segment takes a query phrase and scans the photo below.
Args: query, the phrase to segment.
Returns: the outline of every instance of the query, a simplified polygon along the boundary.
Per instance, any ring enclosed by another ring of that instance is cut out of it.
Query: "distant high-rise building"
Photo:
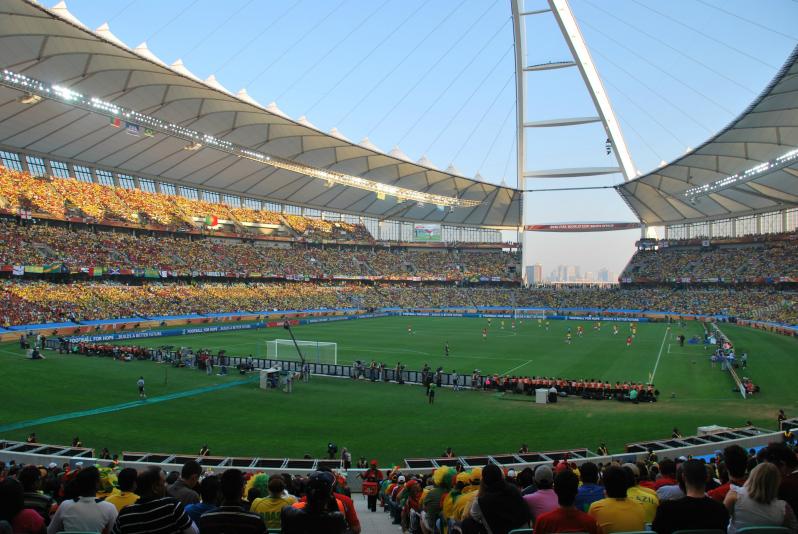
[[[543,275],[542,266],[539,262],[532,266],[527,266],[526,278],[528,284],[539,284],[543,282]]]
[[[584,276],[584,280],[587,282],[594,282],[595,280],[594,273],[591,271],[586,271]]]
[[[598,275],[597,280],[601,282],[607,282],[611,281],[607,268],[603,268],[598,271]]]
[[[565,265],[558,265],[557,270],[557,275],[556,280],[562,282],[568,281],[568,271],[567,273],[568,267]]]
[[[564,281],[576,281],[578,277],[578,267],[570,265],[566,267],[566,273]]]

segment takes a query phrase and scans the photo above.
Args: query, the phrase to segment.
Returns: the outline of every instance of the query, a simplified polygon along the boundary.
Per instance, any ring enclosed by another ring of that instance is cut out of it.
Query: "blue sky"
[[[515,186],[515,98],[512,24],[509,0],[113,0],[68,0],[69,10],[92,29],[108,21],[114,34],[132,47],[146,40],[150,49],[168,64],[179,58],[201,79],[213,74],[232,92],[243,88],[264,105],[274,101],[294,119],[304,115],[324,131],[336,127],[355,142],[366,136],[385,152],[397,145],[414,160],[426,154],[441,169],[452,163],[465,177],[479,173],[487,181]],[[636,167],[644,173],[698,145],[734,118],[768,83],[797,42],[798,1],[793,0],[572,0],[571,4],[621,124]],[[598,127],[589,125],[560,130],[532,131],[529,136],[527,169],[539,169],[613,164],[604,153],[604,136]],[[576,263],[591,271],[605,265],[618,272],[629,257],[635,232],[581,236],[536,236],[534,243],[546,272],[559,263]],[[592,220],[630,220],[632,215],[612,191],[578,193],[541,193],[529,200],[527,215],[529,222]],[[565,69],[529,76],[528,120],[595,114],[576,70]],[[528,64],[569,59],[568,51],[550,14],[527,18]],[[620,176],[527,183],[528,188],[618,183]],[[543,7],[541,0],[528,0],[527,10]]]

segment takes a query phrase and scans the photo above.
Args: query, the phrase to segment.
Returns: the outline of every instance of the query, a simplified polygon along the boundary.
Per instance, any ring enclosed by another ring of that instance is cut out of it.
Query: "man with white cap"
[[[557,509],[558,505],[558,498],[553,488],[553,472],[550,466],[542,465],[535,470],[534,478],[535,484],[538,489],[535,493],[523,496],[523,498],[529,508],[532,520],[536,520],[540,515]]]

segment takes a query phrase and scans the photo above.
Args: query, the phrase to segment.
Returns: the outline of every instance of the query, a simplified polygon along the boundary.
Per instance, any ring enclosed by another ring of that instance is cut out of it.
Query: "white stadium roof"
[[[783,67],[756,100],[726,127],[701,146],[676,160],[632,181],[616,186],[619,192],[642,222],[649,226],[719,219],[773,211],[798,205],[798,77],[798,47],[796,47]]]
[[[0,82],[0,147],[114,169],[140,176],[158,178],[177,184],[311,208],[400,220],[439,222],[448,224],[516,228],[521,224],[521,192],[458,175],[454,166],[438,171],[426,158],[412,163],[398,147],[384,154],[367,139],[357,145],[336,129],[322,133],[305,117],[291,119],[273,103],[264,106],[254,101],[245,91],[232,92],[213,76],[201,82],[181,61],[163,62],[144,43],[130,48],[114,36],[106,23],[92,32],[70,13],[63,2],[48,10],[28,0],[0,0],[0,68],[5,70]],[[110,110],[116,107],[136,113],[133,119],[144,128],[148,120],[169,125],[168,129],[155,129],[157,135],[136,137],[109,127]],[[26,99],[25,80],[42,81],[44,99]],[[100,99],[102,105],[81,106],[69,101],[69,90],[88,100]],[[451,203],[446,208],[424,199],[432,195]],[[51,98],[59,87],[68,89],[66,98]],[[199,140],[199,145],[186,150],[188,141]],[[407,192],[423,194],[408,197]]]

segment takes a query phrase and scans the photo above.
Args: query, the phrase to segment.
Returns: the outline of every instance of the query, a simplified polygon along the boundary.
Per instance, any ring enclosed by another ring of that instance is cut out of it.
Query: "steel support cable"
[[[364,18],[346,34],[341,38],[297,78],[279,95],[276,100],[281,100],[287,94],[294,89],[298,83],[305,79],[307,75],[318,67],[322,63],[340,46],[346,41],[358,30],[369,21],[388,4],[391,0],[384,0],[381,4]]]
[[[515,48],[515,44],[512,44],[509,49],[499,59],[493,67],[478,84],[471,93],[454,114],[449,119],[446,124],[438,133],[424,152],[428,153],[432,148],[457,119],[469,103],[484,85],[504,59],[504,57]]]
[[[352,73],[356,70],[376,52],[381,47],[387,42],[399,31],[423,8],[429,3],[429,0],[424,0],[424,2],[420,3],[417,8],[404,18],[399,24],[395,26],[393,30],[387,34],[374,46],[370,48],[368,53],[364,56],[335,82],[329,89],[306,110],[305,114],[306,116],[330,95],[338,86],[350,77]]]
[[[477,170],[478,173],[483,169],[498,140],[502,135],[508,123],[510,123],[509,119],[510,119],[512,113],[515,109],[515,102],[513,101],[510,106],[506,115],[501,123],[501,127],[497,133],[494,137],[486,153]]]
[[[471,131],[468,136],[455,155],[449,160],[452,162],[456,161],[459,156],[468,144],[476,132],[481,126],[484,120],[492,109],[511,81],[515,79],[515,72],[512,72],[511,75],[496,95],[489,106],[485,110],[477,123]]]
[[[676,134],[661,122],[653,115],[645,109],[645,107],[639,104],[611,82],[605,79],[605,82],[616,92],[626,99],[642,112],[650,119],[658,125],[675,140],[682,146],[689,146],[684,141],[679,138]]]
[[[193,45],[188,51],[183,53],[183,58],[187,57],[195,51],[212,36],[229,23],[234,17],[238,16],[241,12],[256,0],[247,0],[236,10],[229,15],[224,21],[219,24],[215,25],[212,31],[204,36]]]
[[[717,70],[687,53],[680,50],[672,46],[665,41],[656,37],[649,33],[644,31],[616,16],[612,13],[600,7],[588,0],[583,0],[583,2],[600,11],[637,32],[653,40],[670,49],[680,55],[701,66],[720,77],[754,95],[759,94],[755,90],[742,84],[730,77]]]
[[[256,34],[241,47],[240,47],[232,54],[218,67],[213,71],[217,73],[221,71],[229,65],[233,60],[237,58],[255,42],[266,34],[286,16],[298,6],[303,0],[295,0],[295,2],[289,6],[289,8],[284,11],[278,16],[272,20],[270,24]]]
[[[619,121],[624,123],[626,128],[633,132],[640,140],[647,149],[656,157],[658,161],[663,161],[664,159],[657,150],[652,147],[647,141],[645,137],[628,121],[623,118],[617,111],[615,111],[616,117],[617,115]]]
[[[442,19],[407,53],[404,56],[395,66],[378,81],[367,90],[359,100],[346,112],[342,118],[336,122],[340,125],[344,121],[379,87],[403,65],[412,55],[454,15],[466,2],[455,2],[452,10]]]
[[[586,21],[582,20],[580,23],[583,27],[587,27],[609,40],[647,64],[653,67],[673,80],[689,90],[700,96],[720,109],[734,117],[737,113],[719,103],[708,95],[686,83],[682,79],[659,67],[652,65],[649,60],[631,48],[625,45],[611,36]]]
[[[149,35],[145,40],[145,42],[151,41],[155,36],[170,25],[176,20],[180,17],[191,8],[199,2],[199,0],[193,0],[189,4],[156,30]]]
[[[631,0],[636,4],[674,23],[684,27],[705,38],[738,53],[748,58],[774,70],[778,70],[779,67],[766,62],[761,59],[738,48],[709,35],[704,31],[681,21],[670,15],[657,10],[637,0]]]
[[[445,50],[437,59],[416,81],[392,107],[383,116],[369,131],[367,135],[371,136],[382,124],[404,101],[426,78],[469,34],[479,23],[483,22],[483,17],[499,2],[496,0],[488,6],[460,36],[457,40],[452,43],[450,47]]]
[[[297,45],[312,35],[314,35],[317,29],[324,23],[334,14],[343,7],[347,0],[341,0],[336,6],[310,28],[306,31],[299,32],[300,36],[286,48],[270,63],[256,74],[250,81],[246,83],[245,87],[249,87],[263,75],[267,71],[278,62]]]
[[[598,49],[591,45],[591,50],[615,67],[644,87],[663,101],[675,109],[681,114],[696,125],[703,129],[710,134],[714,133],[713,130],[699,122],[692,116],[684,111],[683,109],[658,91],[640,79],[635,75],[614,61]]]
[[[516,151],[517,145],[517,138],[515,135],[510,145],[508,153],[502,175],[504,181],[506,180],[507,172],[511,158],[512,154]],[[524,178],[522,174],[522,176],[517,176],[516,181],[518,187],[523,187],[523,182]],[[523,173],[525,169],[522,169],[522,173]]]
[[[704,0],[697,0],[702,4],[711,8],[722,12],[728,15],[770,32],[777,35],[784,37],[793,41],[798,41],[798,36],[791,35],[762,24],[747,18],[718,6],[716,6]]]
[[[492,35],[484,44],[476,54],[471,55],[470,61],[450,80],[448,84],[430,103],[424,111],[418,116],[416,120],[404,133],[396,143],[401,144],[407,137],[448,92],[451,88],[470,67],[474,64],[478,57],[482,54],[501,32],[510,20],[509,17]],[[507,52],[505,52],[494,65],[482,83],[490,76],[501,63]]]
[[[123,13],[137,1],[135,0],[131,0],[126,4],[106,21],[109,24]]]

